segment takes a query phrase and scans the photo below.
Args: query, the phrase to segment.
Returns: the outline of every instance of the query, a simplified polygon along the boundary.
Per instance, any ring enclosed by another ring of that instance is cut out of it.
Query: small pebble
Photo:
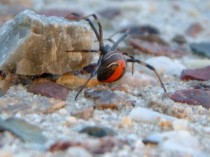
[[[23,140],[23,141],[28,142],[42,144],[46,142],[46,140],[45,136],[42,135],[42,131],[38,126],[34,125],[33,125],[29,123],[23,119],[12,117],[5,120],[4,120],[0,118],[0,130],[3,131],[9,131],[11,132]]]
[[[196,69],[187,69],[183,70],[181,76],[181,80],[193,80],[206,81],[210,79],[210,65],[202,68]]]
[[[80,146],[75,146],[68,148],[65,154],[68,156],[73,157],[93,157],[91,153],[87,150],[84,148]]]
[[[176,118],[169,116],[153,111],[150,109],[139,107],[135,107],[137,108],[132,109],[129,115],[129,116],[132,120],[139,121],[145,121],[153,123],[161,120],[162,119],[169,120],[167,121],[172,121],[176,119]]]
[[[199,33],[203,31],[203,26],[199,23],[195,23],[191,24],[188,28],[187,27],[186,34],[191,37],[196,37]]]
[[[76,119],[74,116],[70,116],[66,118],[67,122],[72,123],[70,124],[74,124],[78,123],[77,117]]]
[[[63,108],[62,108],[58,110],[58,113],[62,115],[67,115],[68,114],[67,109]]]
[[[33,94],[38,94],[49,97],[53,97],[53,98],[62,100],[66,100],[67,97],[69,93],[69,89],[68,89],[65,87],[52,82],[45,82],[43,83],[35,83],[29,86],[28,88],[28,92],[35,93]]]
[[[206,108],[209,109],[210,107],[210,93],[209,91],[205,91],[200,89],[187,89],[185,90],[179,90],[172,94],[170,96],[171,99],[177,102],[184,103],[186,103],[190,105],[201,105]]]
[[[120,96],[116,94],[110,90],[98,89],[100,90],[86,90],[84,93],[84,94],[86,98],[90,98],[94,100],[95,104],[95,108],[98,109],[99,109],[103,110],[108,109],[116,110],[122,107],[121,106],[120,104],[123,102],[123,98]]]
[[[210,42],[201,42],[199,43],[190,43],[190,47],[192,51],[196,54],[210,58]]]
[[[72,113],[72,116],[74,116],[78,118],[80,118],[86,120],[87,120],[92,117],[94,110],[94,108],[93,107],[89,107],[84,109],[83,110],[78,112]]]
[[[47,114],[52,113],[61,109],[62,107],[63,109],[66,105],[66,102],[64,101],[60,101],[53,104],[53,105],[48,108],[47,109],[47,110],[43,112],[43,113]]]
[[[162,121],[161,120],[159,124],[160,128],[165,129],[171,129],[172,127],[172,122],[171,121],[163,120]]]
[[[121,126],[124,128],[130,128],[132,125],[132,119],[129,117],[123,117],[123,119],[121,121]]]
[[[172,40],[173,41],[179,44],[183,44],[187,42],[187,41],[184,35],[178,34],[174,36]]]
[[[179,119],[181,120],[177,120],[172,122],[173,128],[175,130],[188,130],[188,128],[189,122],[187,120]]]
[[[105,127],[92,126],[89,126],[85,127],[78,132],[83,133],[85,133],[91,136],[97,137],[100,138],[106,136],[115,136],[117,134],[113,129]]]

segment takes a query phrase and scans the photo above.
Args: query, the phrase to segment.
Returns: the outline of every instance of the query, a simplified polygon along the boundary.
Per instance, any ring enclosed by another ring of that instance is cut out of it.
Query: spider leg
[[[103,40],[107,40],[113,43],[113,47],[112,45],[111,50],[117,49],[116,48],[119,44],[121,42],[129,35],[130,31],[131,30],[127,30],[124,34],[123,32],[123,35],[116,41],[113,40],[112,37],[119,33],[122,33],[122,31],[118,31],[113,34],[109,37]]]
[[[101,65],[102,56],[103,55],[101,55],[97,63],[97,68],[93,71],[88,79],[84,84],[84,85],[81,86],[78,92],[75,97],[75,101],[79,95],[89,82],[97,73],[100,63]]]
[[[123,33],[121,30],[119,31],[118,31],[114,33],[106,39],[104,40],[113,39],[111,38],[117,34],[122,33]],[[128,32],[128,30],[125,31]]]
[[[135,59],[134,56],[131,55],[125,52],[123,52],[123,54],[134,60]],[[134,72],[134,63],[136,62],[132,62],[132,76]]]
[[[136,59],[127,59],[127,62],[135,62],[140,64],[148,68],[153,71],[154,71],[154,72],[156,75],[161,84],[162,88],[163,88],[164,92],[167,92],[165,87],[159,75],[153,66],[150,65],[140,60]]]
[[[84,20],[88,21],[89,25],[90,24],[94,31],[96,35],[98,40],[99,40],[99,45],[100,49],[104,46],[103,43],[103,31],[102,26],[97,16],[95,15],[97,14],[90,14],[90,15],[80,18],[80,20],[84,19]],[[99,33],[97,32],[95,27],[88,17],[93,17],[98,25],[99,29]]]
[[[101,50],[102,49],[104,45],[103,44],[103,31],[102,26],[96,15],[97,14],[91,14],[87,16],[83,17],[82,18],[79,14],[75,13],[70,13],[73,15],[78,17],[77,21],[82,20],[86,20],[89,24],[93,30],[99,42],[99,46]],[[93,17],[98,25],[99,29],[99,33],[93,23],[89,18],[89,17]]]
[[[119,44],[129,35],[129,32],[124,33],[112,46],[111,49],[112,50],[116,49]]]
[[[85,49],[81,50],[69,50],[65,52],[79,52],[90,53],[88,52],[97,53],[101,51],[97,50],[93,50],[95,49],[87,50],[89,49]]]
[[[89,16],[83,17],[76,13],[70,13],[72,14],[69,14],[77,17],[76,21],[82,20],[83,19],[87,21],[93,30],[98,40],[99,40],[99,34],[96,28],[93,23],[88,17]],[[66,17],[67,19],[69,15],[67,15]]]
[[[115,43],[115,41],[113,39],[109,38],[103,40],[107,40],[113,43],[114,45]]]

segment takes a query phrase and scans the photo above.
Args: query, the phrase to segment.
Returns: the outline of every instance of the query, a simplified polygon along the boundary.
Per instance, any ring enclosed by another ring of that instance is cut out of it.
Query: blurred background
[[[41,14],[49,16],[60,16],[64,17],[71,12],[79,13],[83,15],[87,15],[92,13],[96,13],[99,17],[104,29],[105,33],[109,34],[113,32],[130,26],[137,25],[146,25],[146,24],[154,26],[159,29],[162,35],[165,39],[169,40],[173,38],[175,34],[186,34],[187,29],[193,24],[198,24],[198,29],[203,29],[199,36],[187,35],[188,41],[199,41],[209,39],[210,33],[209,26],[210,28],[210,1],[192,0],[181,0],[183,1],[175,0],[122,0],[37,0],[0,0],[0,26],[4,24],[8,20],[14,17],[18,13],[23,10],[27,9],[31,9]]]

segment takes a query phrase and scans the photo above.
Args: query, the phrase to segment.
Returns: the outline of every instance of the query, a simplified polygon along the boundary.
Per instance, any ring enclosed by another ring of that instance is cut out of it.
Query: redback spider
[[[75,16],[77,21],[82,20],[84,20],[88,22],[93,30],[99,43],[99,50],[80,50],[66,51],[69,52],[84,52],[86,53],[91,52],[95,53],[95,52],[100,54],[96,69],[92,72],[90,76],[83,86],[81,86],[78,92],[75,97],[75,101],[81,92],[86,86],[91,79],[96,75],[97,75],[97,79],[99,80],[97,81],[110,83],[118,80],[123,76],[126,70],[127,64],[127,62],[138,63],[145,66],[154,72],[159,80],[164,91],[166,92],[166,90],[162,81],[160,77],[156,71],[154,67],[140,60],[128,55],[127,53],[123,53],[116,50],[116,49],[120,42],[121,42],[128,36],[129,32],[129,30],[125,33],[115,42],[110,38],[107,39],[113,43],[113,46],[107,45],[104,46],[103,39],[103,30],[100,22],[95,14],[93,14],[83,17],[75,13],[71,13],[71,15]],[[97,30],[95,26],[91,20],[90,21],[89,17],[93,17],[98,26],[99,30]],[[127,59],[126,59],[124,55],[126,55],[131,58]]]

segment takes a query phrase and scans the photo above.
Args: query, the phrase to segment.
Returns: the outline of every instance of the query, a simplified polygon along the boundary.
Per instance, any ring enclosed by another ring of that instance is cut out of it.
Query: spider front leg
[[[100,66],[102,58],[102,56],[100,56],[98,61],[97,64],[97,68],[93,71],[88,79],[84,84],[84,85],[81,86],[78,92],[75,97],[75,101],[79,95],[89,82],[93,77],[97,74],[99,66]]]
[[[136,59],[127,59],[127,62],[133,62],[134,63],[135,62],[140,64],[144,66],[153,71],[154,71],[154,72],[161,84],[162,89],[163,87],[164,92],[168,93],[167,92],[166,89],[159,75],[153,66],[150,65],[140,60]]]
[[[88,79],[83,86],[81,86],[78,92],[75,97],[75,101],[79,95],[89,82],[97,73],[98,68],[101,63],[102,57],[101,55],[100,57],[97,64],[97,68],[93,71]],[[97,50],[92,50],[94,49],[90,50],[86,50],[82,49],[84,50],[79,50],[65,51],[68,52],[77,52],[92,53],[98,53],[101,51]]]

